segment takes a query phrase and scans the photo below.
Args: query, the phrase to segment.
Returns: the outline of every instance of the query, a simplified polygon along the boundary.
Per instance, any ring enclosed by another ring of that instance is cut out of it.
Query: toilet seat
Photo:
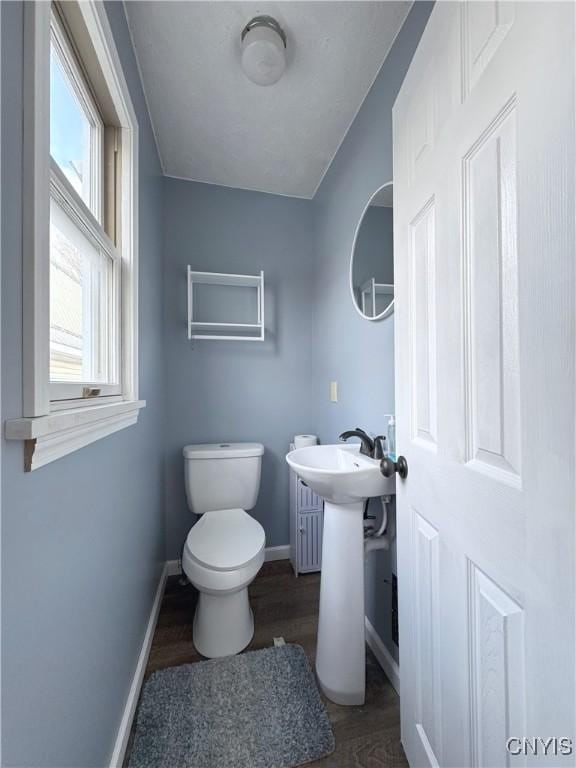
[[[238,594],[246,589],[256,576],[264,561],[265,553],[265,534],[262,526],[241,509],[207,511],[189,532],[182,554],[182,568],[191,583],[197,588],[204,603],[209,595],[216,597],[223,611],[225,607],[226,595]],[[249,607],[246,611],[246,617],[251,616]],[[215,641],[211,640],[208,646],[212,647]],[[203,655],[212,656],[203,649]]]
[[[207,511],[189,532],[185,547],[190,558],[204,568],[221,572],[235,571],[244,568],[261,555],[265,545],[265,533],[260,523],[241,509]]]

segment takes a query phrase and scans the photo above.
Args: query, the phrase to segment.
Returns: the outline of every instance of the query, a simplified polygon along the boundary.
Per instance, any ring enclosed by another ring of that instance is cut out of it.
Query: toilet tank
[[[250,510],[256,505],[260,484],[262,455],[265,447],[259,443],[221,443],[219,444],[195,444],[185,446],[183,450],[185,469],[185,486],[189,508],[196,514],[202,514],[209,511],[236,508]]]

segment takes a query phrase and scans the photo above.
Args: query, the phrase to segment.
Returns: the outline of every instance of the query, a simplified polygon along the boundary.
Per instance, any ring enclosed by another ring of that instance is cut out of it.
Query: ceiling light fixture
[[[241,58],[242,68],[247,77],[257,85],[266,86],[274,84],[281,78],[286,66],[286,35],[276,20],[269,16],[262,15],[253,18],[244,28],[241,34],[242,54]]]

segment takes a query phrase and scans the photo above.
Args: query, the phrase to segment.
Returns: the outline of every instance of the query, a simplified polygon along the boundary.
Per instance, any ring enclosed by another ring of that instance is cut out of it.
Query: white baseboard
[[[281,545],[283,546],[267,547],[265,551],[265,561],[288,560],[290,557],[290,545]]]
[[[266,547],[265,552],[265,561],[288,560],[290,557],[290,545],[281,545],[283,546],[270,547]],[[182,572],[180,562],[179,560],[170,560],[166,562],[167,570],[167,576],[180,575]]]
[[[110,762],[110,768],[121,768],[123,764],[133,721],[142,685],[159,613],[165,585],[169,570],[169,563],[166,563],[162,572],[152,607],[138,660],[125,706]]]
[[[400,672],[398,664],[390,653],[368,618],[369,617],[365,617],[366,642],[368,646],[372,651],[396,692],[400,695]]]

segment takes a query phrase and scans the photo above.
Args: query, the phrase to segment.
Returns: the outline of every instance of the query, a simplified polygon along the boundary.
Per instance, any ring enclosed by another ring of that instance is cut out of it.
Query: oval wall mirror
[[[393,313],[394,303],[393,217],[393,183],[389,182],[381,187],[372,195],[365,208],[356,229],[350,263],[350,288],[354,304],[358,312],[365,318],[371,320],[380,320]]]

